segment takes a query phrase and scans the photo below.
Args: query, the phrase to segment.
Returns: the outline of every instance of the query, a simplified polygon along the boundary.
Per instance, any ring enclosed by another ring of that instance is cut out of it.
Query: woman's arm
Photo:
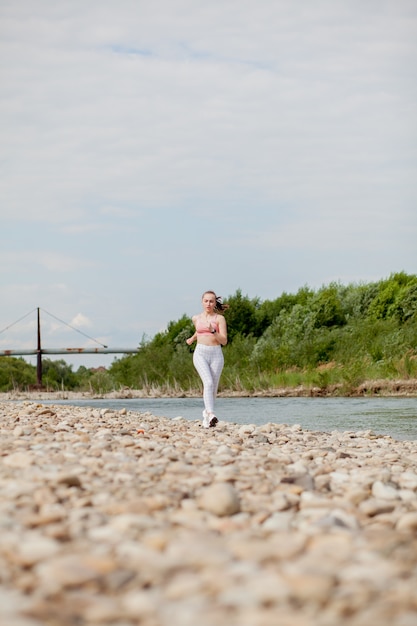
[[[195,331],[191,338],[186,339],[186,343],[189,345],[191,345],[197,338],[197,332]],[[192,317],[192,321],[194,325],[194,327],[196,327],[197,317],[199,316],[195,315]]]
[[[219,315],[218,320],[219,332],[215,333],[215,335],[214,335],[220,344],[224,346],[226,345],[228,340],[227,335],[227,326],[226,321],[224,317]]]
[[[197,333],[195,332],[190,338],[186,339],[186,343],[189,345],[191,345],[197,338]]]

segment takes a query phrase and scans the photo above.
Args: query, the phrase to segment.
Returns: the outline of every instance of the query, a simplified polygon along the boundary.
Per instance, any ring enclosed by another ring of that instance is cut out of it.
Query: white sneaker
[[[210,423],[209,416],[206,410],[203,410],[203,414],[202,412],[203,418],[203,426],[204,428],[208,428],[210,427]]]
[[[218,422],[218,420],[214,413],[209,413],[208,416],[209,427],[215,427]]]

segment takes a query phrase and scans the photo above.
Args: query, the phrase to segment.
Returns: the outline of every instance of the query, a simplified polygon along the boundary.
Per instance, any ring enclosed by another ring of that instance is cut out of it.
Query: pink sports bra
[[[201,316],[199,316],[196,323],[196,330],[197,334],[211,334],[212,331],[210,329],[207,324],[207,322],[202,320]],[[219,332],[219,325],[217,321],[216,322],[217,316],[216,314],[215,319],[215,320],[210,322],[212,328],[215,328],[216,332]]]

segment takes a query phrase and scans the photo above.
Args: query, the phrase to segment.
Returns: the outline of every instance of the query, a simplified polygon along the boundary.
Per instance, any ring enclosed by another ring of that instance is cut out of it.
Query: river
[[[230,423],[262,425],[269,422],[292,425],[300,424],[303,429],[326,432],[371,430],[380,435],[388,435],[399,440],[417,440],[417,398],[395,398],[218,398],[216,404],[216,413],[219,419]],[[157,399],[130,399],[124,400],[101,399],[56,401],[45,402],[51,404],[63,404],[79,406],[89,406],[119,410],[123,408],[139,412],[150,412],[155,415],[173,418],[181,416],[190,420],[201,419],[201,413],[203,408],[202,399],[190,398],[159,398]]]

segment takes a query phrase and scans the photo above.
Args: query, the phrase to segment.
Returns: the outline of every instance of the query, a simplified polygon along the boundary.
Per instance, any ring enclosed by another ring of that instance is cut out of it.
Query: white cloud
[[[320,188],[325,181],[324,168],[340,167],[343,171],[346,164],[371,164],[380,153],[380,128],[404,123],[382,79],[385,75],[381,48],[393,34],[383,22],[382,38],[368,39],[375,25],[366,19],[357,33],[358,17],[344,7],[348,20],[342,31],[332,28],[334,19],[305,6],[300,18],[286,3],[278,14],[271,4],[265,3],[266,14],[261,19],[253,3],[245,4],[247,12],[234,16],[235,3],[226,3],[219,26],[218,20],[219,5],[196,13],[189,4],[175,3],[161,21],[154,7],[129,13],[119,10],[86,16],[83,9],[75,22],[73,9],[55,25],[66,37],[63,42],[43,20],[36,22],[26,34],[26,54],[18,60],[17,75],[12,81],[21,107],[8,113],[20,125],[17,144],[10,142],[17,162],[6,182],[6,194],[12,207],[32,219],[83,219],[82,198],[93,194],[104,201],[137,203],[142,207],[161,207],[184,202],[190,192],[214,199],[220,190],[226,202],[241,191],[242,197],[255,193],[277,202],[284,181],[299,185],[313,176]],[[143,42],[152,55],[124,54],[125,49]],[[285,24],[295,29],[286,48],[281,38]],[[26,190],[18,199],[11,194],[20,176]],[[159,47],[166,37],[181,54]],[[390,74],[392,86],[399,82]],[[284,21],[267,21],[268,16]],[[375,84],[370,90],[369,75]],[[350,44],[354,36],[354,55]]]
[[[0,7],[1,92],[0,97],[0,216],[2,232],[0,287],[11,302],[0,315],[6,321],[40,303],[70,320],[81,310],[101,336],[113,338],[153,333],[196,303],[207,282],[223,293],[232,293],[237,286],[265,297],[311,282],[324,282],[330,267],[341,276],[383,276],[395,270],[415,271],[417,256],[414,243],[417,230],[415,207],[416,82],[417,6],[409,0],[392,3],[267,0],[214,0],[210,4],[188,0],[121,0],[117,3],[4,0]],[[343,248],[345,258],[334,263],[334,253]]]
[[[86,328],[91,327],[91,321],[86,316],[81,313],[79,313],[71,320],[70,325],[79,328]]]
[[[92,259],[82,257],[74,251],[74,254],[70,256],[53,251],[40,250],[15,251],[8,251],[0,252],[0,266],[2,269],[0,272],[9,277],[10,273],[26,269],[28,273],[33,271],[37,267],[41,270],[53,273],[65,273],[88,268],[97,268],[97,263]]]

